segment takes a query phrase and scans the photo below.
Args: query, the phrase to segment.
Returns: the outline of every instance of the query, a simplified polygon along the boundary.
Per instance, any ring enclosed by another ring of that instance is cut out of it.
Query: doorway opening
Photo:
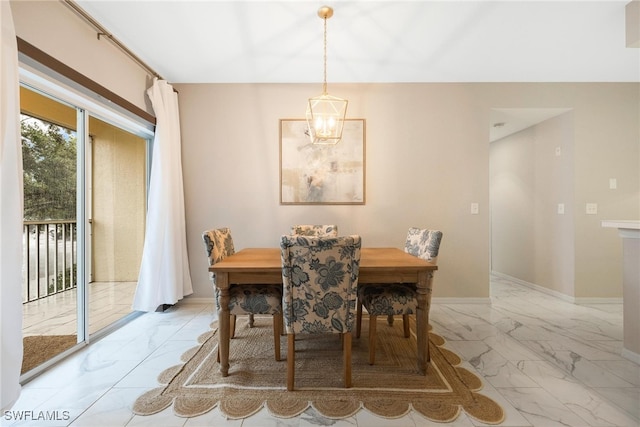
[[[510,108],[491,110],[490,151],[490,271],[492,275],[503,276],[529,286],[543,286],[565,294],[573,295],[574,271],[574,155],[574,136],[573,111],[569,108]]]

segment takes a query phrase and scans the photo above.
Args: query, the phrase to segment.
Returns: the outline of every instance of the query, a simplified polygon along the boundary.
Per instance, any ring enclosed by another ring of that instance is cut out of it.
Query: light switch
[[[471,214],[479,214],[479,204],[477,203],[471,203]]]
[[[562,155],[562,151],[561,146],[560,148],[559,146],[555,148],[555,154],[556,156],[560,156]]]
[[[564,203],[559,203],[557,206],[557,213],[562,215],[565,214],[565,207]]]
[[[609,181],[609,188],[612,189],[617,189],[617,179],[615,178],[610,178]]]
[[[586,214],[594,215],[597,214],[597,203],[587,203],[586,206]]]

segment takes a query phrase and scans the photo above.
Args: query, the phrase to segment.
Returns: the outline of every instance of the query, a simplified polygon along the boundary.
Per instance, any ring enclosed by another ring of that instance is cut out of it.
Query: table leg
[[[417,327],[418,365],[420,372],[426,375],[428,364],[430,361],[429,347],[428,330],[429,314],[432,286],[433,271],[419,273],[419,280],[417,285],[418,305],[416,317]]]
[[[219,291],[220,305],[218,312],[219,330],[218,328],[220,363],[220,371],[223,377],[228,376],[229,364],[229,353],[230,331],[230,316],[229,307],[230,297],[229,292],[228,273],[220,272],[216,274],[216,285]]]

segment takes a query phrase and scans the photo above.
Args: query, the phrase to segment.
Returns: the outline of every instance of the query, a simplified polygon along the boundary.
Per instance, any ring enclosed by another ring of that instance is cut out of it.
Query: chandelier
[[[341,141],[348,101],[343,99],[332,96],[327,93],[327,19],[333,16],[333,9],[328,6],[322,6],[318,11],[318,16],[324,20],[324,38],[323,42],[324,52],[324,73],[322,94],[315,97],[309,98],[306,112],[306,116],[311,142],[315,144],[335,144]]]

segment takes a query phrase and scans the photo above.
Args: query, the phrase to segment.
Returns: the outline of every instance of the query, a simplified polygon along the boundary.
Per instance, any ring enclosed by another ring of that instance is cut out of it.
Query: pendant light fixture
[[[324,74],[322,94],[313,98],[309,98],[306,112],[306,116],[311,142],[315,144],[335,144],[341,141],[348,101],[343,99],[332,96],[327,93],[327,19],[333,16],[333,9],[328,6],[322,6],[318,11],[318,16],[324,20],[324,37],[323,41],[324,53]]]

